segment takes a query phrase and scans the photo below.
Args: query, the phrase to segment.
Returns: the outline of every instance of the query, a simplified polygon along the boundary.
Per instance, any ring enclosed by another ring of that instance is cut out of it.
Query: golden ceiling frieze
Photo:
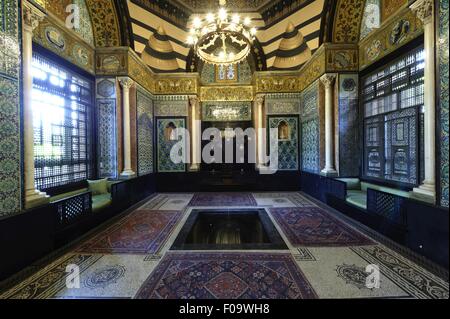
[[[200,99],[202,102],[211,101],[254,101],[254,91],[253,86],[207,86],[205,87],[201,87],[200,92]]]

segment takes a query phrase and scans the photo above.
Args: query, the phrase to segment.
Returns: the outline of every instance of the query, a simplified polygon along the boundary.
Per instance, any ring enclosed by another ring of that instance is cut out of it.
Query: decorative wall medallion
[[[103,267],[94,271],[90,276],[85,279],[85,286],[92,289],[105,288],[110,285],[115,283],[125,275],[126,269],[123,265],[114,265],[110,266]]]
[[[120,70],[120,61],[118,57],[113,55],[109,56],[106,56],[102,58],[102,66],[103,70],[107,71],[112,72]]]
[[[343,90],[347,92],[352,92],[354,91],[356,87],[356,83],[354,79],[350,78],[347,78],[343,80],[342,85]]]
[[[342,278],[347,284],[351,284],[359,289],[368,289],[366,286],[366,282],[367,276],[370,274],[366,273],[366,272],[364,268],[356,266],[357,265],[350,265],[342,264],[344,265],[339,265],[336,270],[338,277]]]
[[[382,50],[382,44],[380,40],[376,40],[372,42],[372,43],[367,49],[367,56],[370,61],[373,61],[378,58]]]
[[[51,26],[48,26],[45,30],[45,35],[47,40],[56,48],[61,51],[63,51],[64,50],[66,45],[66,41],[63,36],[59,30]]]
[[[89,64],[89,54],[86,48],[78,44],[75,44],[73,47],[73,55],[76,61],[80,64],[85,66]]]
[[[103,97],[106,98],[108,98],[115,94],[115,83],[109,80],[105,80],[107,79],[100,81],[98,84],[98,94]]]
[[[390,39],[389,39],[391,44],[394,45],[402,43],[406,38],[408,34],[410,31],[410,22],[407,20],[403,20],[403,19],[399,21],[398,21],[392,30],[390,35]]]

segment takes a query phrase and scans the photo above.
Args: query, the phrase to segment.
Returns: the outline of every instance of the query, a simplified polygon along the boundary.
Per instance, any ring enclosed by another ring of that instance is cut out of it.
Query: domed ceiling
[[[236,13],[252,19],[252,25],[258,29],[257,40],[254,50],[252,65],[256,65],[256,70],[295,70],[300,68],[311,56],[319,46],[320,29],[326,0],[226,0],[226,7],[229,12]],[[160,73],[173,72],[188,72],[194,69],[189,62],[192,56],[191,48],[186,42],[191,24],[194,17],[204,13],[218,10],[220,0],[129,0],[128,5],[131,21],[135,49],[154,72]]]

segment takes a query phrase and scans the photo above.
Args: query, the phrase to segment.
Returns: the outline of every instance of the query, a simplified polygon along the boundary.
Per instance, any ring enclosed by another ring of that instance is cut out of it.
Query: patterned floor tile
[[[320,298],[378,298],[382,297],[389,298],[395,298],[402,297],[411,298],[412,296],[400,286],[386,277],[382,271],[380,278],[380,288],[375,288],[371,289],[367,288],[366,283],[369,273],[366,273],[366,268],[370,263],[361,258],[347,247],[333,247],[331,248],[309,248],[309,258],[305,260],[296,260],[306,277],[317,293]]]
[[[290,254],[255,254],[247,253],[168,253],[135,296],[139,299],[238,299],[296,299],[317,298],[316,294],[295,263]]]
[[[153,254],[158,252],[169,237],[182,216],[182,213],[178,211],[155,211],[139,210],[132,213],[118,222],[82,244],[77,250],[78,252],[101,253]]]
[[[371,240],[350,226],[333,217],[320,208],[316,207],[304,207],[300,208],[271,208],[270,212],[292,245],[297,246],[313,247],[346,246],[355,246],[373,244]]]
[[[359,247],[350,248],[352,251],[365,260],[370,263],[379,265],[380,270],[391,280],[395,282],[405,290],[416,298],[431,299],[449,299],[449,283],[439,278],[396,253],[380,245],[377,246]]]
[[[105,298],[132,298],[145,280],[151,273],[160,260],[147,260],[141,255],[105,255],[80,275],[80,288],[71,289],[64,287],[55,294],[54,298],[74,298],[78,299]]]

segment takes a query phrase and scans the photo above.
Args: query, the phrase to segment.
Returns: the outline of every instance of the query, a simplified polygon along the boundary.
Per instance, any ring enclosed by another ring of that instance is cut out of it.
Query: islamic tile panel
[[[172,147],[179,142],[179,139],[175,140],[170,138],[170,132],[166,132],[169,127],[176,128],[186,128],[185,119],[177,118],[164,118],[166,119],[159,118],[157,121],[157,157],[158,172],[185,172],[185,163],[174,163],[172,160],[170,155]]]
[[[302,141],[301,146],[302,166],[302,170],[314,173],[319,173],[320,169],[320,146],[319,123],[318,113],[319,93],[319,89],[318,82],[315,82],[301,94],[301,111],[302,115],[301,120],[302,121],[301,128],[301,137]]]
[[[361,30],[360,35],[360,39],[364,38],[372,31],[380,27],[381,21],[381,5],[380,0],[367,0],[365,5],[364,14],[362,20]]]
[[[153,117],[153,102],[152,98],[148,95],[138,90],[137,93],[137,109],[138,123],[137,121],[138,129],[138,174],[143,175],[148,174],[153,172],[153,130],[154,126]]]
[[[319,124],[318,119],[313,119],[302,123],[302,134],[301,132],[302,140],[302,148],[301,152],[302,160],[302,170],[313,173],[320,173],[319,138]]]
[[[339,172],[341,176],[359,176],[359,158],[358,154],[360,154],[358,146],[359,145],[358,108],[358,83],[359,79],[357,74],[346,74],[339,77],[339,131]]]
[[[99,177],[104,178],[108,177],[113,178],[117,177],[118,166],[117,161],[117,123],[115,91],[115,79],[101,79],[97,84],[97,126],[98,132],[97,136],[98,142],[98,171]]]
[[[319,98],[318,94],[319,90],[318,82],[316,82],[313,84],[304,91],[301,96],[302,110],[302,115],[305,116],[317,116],[318,114],[318,100]]]
[[[95,45],[94,42],[94,38],[92,24],[90,18],[90,16],[85,0],[73,0],[73,3],[78,6],[78,7],[80,11],[80,21],[79,26],[75,28],[75,32],[77,32],[85,41],[93,46]]]
[[[202,105],[202,120],[205,121],[217,122],[218,121],[251,121],[252,115],[252,106],[251,102],[203,102]]]
[[[17,7],[18,5],[17,0],[2,0],[0,4],[0,74],[4,74],[11,77],[18,78],[20,67],[20,50],[18,38],[19,36],[19,28],[18,30],[19,17]]]
[[[217,69],[214,65],[205,63],[203,67],[200,75],[202,84],[212,84],[218,82],[222,82],[218,78]],[[237,65],[237,78],[233,82],[237,83],[246,84],[250,84],[252,80],[253,75],[250,66],[248,62],[244,62]]]
[[[18,80],[20,72],[20,56],[19,52],[20,32],[18,27],[20,18],[18,6],[18,1],[12,0],[5,0],[0,2],[0,217],[11,215],[20,212],[21,208],[22,195],[21,186],[21,163],[20,120],[20,84]]]
[[[440,167],[441,187],[441,205],[448,207],[449,205],[449,91],[449,59],[448,55],[449,45],[449,0],[440,0],[439,5],[439,42],[438,48],[439,54],[440,94],[440,104],[441,150],[441,163]]]
[[[299,145],[298,134],[299,134],[298,127],[298,117],[270,117],[268,120],[268,128],[274,128],[279,129],[280,125],[287,124],[288,132],[287,138],[283,138],[279,133],[279,143],[278,147],[279,157],[278,170],[298,170],[299,157],[298,150]]]

